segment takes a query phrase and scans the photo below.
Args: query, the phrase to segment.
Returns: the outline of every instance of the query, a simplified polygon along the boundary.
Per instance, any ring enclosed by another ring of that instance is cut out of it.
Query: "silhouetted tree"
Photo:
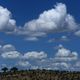
[[[9,70],[12,72],[14,72],[18,71],[18,68],[17,67],[13,67]]]
[[[6,67],[2,68],[3,73],[4,72],[7,72],[9,70],[7,69],[9,68]]]

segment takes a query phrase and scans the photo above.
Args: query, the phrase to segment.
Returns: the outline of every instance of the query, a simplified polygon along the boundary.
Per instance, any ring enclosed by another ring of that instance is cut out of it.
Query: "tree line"
[[[15,72],[19,70],[18,69],[17,67],[12,67],[10,70],[11,72]],[[6,67],[4,67],[1,69],[4,73],[8,71],[9,69]]]
[[[0,80],[80,80],[80,72],[76,71],[67,71],[53,70],[49,70],[41,69],[43,70],[39,69],[35,69],[37,70],[32,69],[26,70],[18,70],[18,68],[17,67],[13,67],[10,69],[6,68],[8,67],[3,67],[5,68],[2,68],[2,72],[0,72]]]

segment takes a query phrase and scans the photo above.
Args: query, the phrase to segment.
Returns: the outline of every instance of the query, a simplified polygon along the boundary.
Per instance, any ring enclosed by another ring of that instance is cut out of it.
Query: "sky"
[[[80,10],[79,6],[80,1],[78,0],[55,0],[0,0],[0,69],[3,67],[7,67],[9,68],[17,66],[19,69],[43,69],[62,70],[73,70],[80,71],[80,44],[79,46],[80,40],[80,16],[79,12]]]

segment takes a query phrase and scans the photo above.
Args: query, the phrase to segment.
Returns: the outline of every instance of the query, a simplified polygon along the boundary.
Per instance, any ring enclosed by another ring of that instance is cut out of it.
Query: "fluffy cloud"
[[[34,51],[30,52],[26,52],[24,55],[17,51],[15,47],[14,46],[10,44],[5,44],[7,45],[2,45],[4,46],[0,45],[0,53],[3,58],[14,59],[15,58],[28,59],[42,59],[47,57],[47,54],[46,53],[42,51],[40,52]]]
[[[68,63],[64,61],[59,62],[58,60],[57,63],[53,57],[53,59],[47,58],[49,59],[43,59],[39,61],[36,63],[37,65],[31,67],[41,69],[45,69],[58,70],[65,70],[63,69],[68,70],[69,70],[70,66],[69,61]]]
[[[25,28],[30,31],[31,31],[35,32],[33,31],[37,32],[35,31],[48,32],[54,31],[57,30],[55,31],[59,30],[62,31],[60,30],[64,31],[62,30],[75,30],[77,26],[74,19],[71,15],[67,14],[66,5],[61,3],[59,3],[55,6],[54,10],[53,8],[47,11],[45,11],[41,14],[40,14],[38,19],[33,19],[35,20],[29,21],[29,22],[25,24],[24,28]]]
[[[17,51],[16,50],[14,46],[10,44],[5,44],[7,45],[0,46],[0,51],[2,58],[10,59],[14,59],[20,57],[21,54]]]
[[[54,6],[55,7],[49,10],[47,10],[40,14],[38,18],[36,19],[34,19],[25,23],[23,27],[16,27],[16,22],[15,20],[11,18],[11,13],[8,9],[1,6],[0,7],[0,29],[1,33],[3,31],[10,34],[19,35],[25,36],[26,38],[25,40],[35,41],[38,40],[38,37],[42,37],[45,36],[50,33],[64,32],[71,31],[69,32],[74,31],[77,29],[78,29],[78,25],[75,20],[73,16],[67,13],[67,9],[65,4],[59,3],[58,4]]]
[[[3,52],[5,52],[14,51],[15,49],[15,47],[14,46],[10,44],[7,44],[2,47]]]
[[[55,54],[55,56],[50,58],[46,57],[48,56],[42,58],[41,56],[40,58],[40,52],[36,52],[32,51],[33,52],[26,52],[28,53],[24,54],[25,60],[27,60],[31,63],[31,67],[30,65],[31,69],[38,69],[36,68],[41,69],[46,69],[59,70],[73,70],[73,68],[75,69],[77,67],[72,66],[74,67],[71,67],[73,64],[72,63],[73,61],[75,65],[75,61],[76,63],[78,59],[78,53],[70,50],[63,47],[64,46],[60,44],[56,49],[58,50]],[[24,60],[23,64],[25,62]],[[34,60],[34,64],[33,62]],[[26,68],[26,65],[25,66]]]
[[[14,59],[20,57],[20,53],[16,51],[10,51],[8,52],[3,53],[0,55],[4,58],[9,59]]]
[[[15,47],[14,46],[10,44],[5,44],[7,45],[2,45],[4,46],[0,45],[0,52],[1,54],[5,52],[14,51],[15,49]]]
[[[34,69],[46,69],[61,70],[72,70],[79,69],[80,65],[79,63],[80,61],[78,59],[78,53],[70,50],[63,47],[64,46],[60,44],[56,49],[57,49],[57,52],[55,52],[54,56],[49,58],[48,56],[47,58],[47,53],[43,52],[45,51],[39,51],[41,52],[35,51],[27,52],[23,54],[22,54],[16,50],[14,46],[10,44],[5,44],[7,45],[0,45],[0,52],[1,52],[0,54],[0,58],[3,59],[9,59],[10,61],[14,61],[14,63],[15,65],[21,67],[19,68],[23,67],[22,68],[24,67],[26,70],[26,68],[31,69],[29,68]],[[2,50],[2,53],[1,51]],[[73,66],[74,65],[76,66]]]
[[[13,31],[15,29],[16,25],[16,21],[13,19],[11,19],[11,13],[8,9],[1,6],[0,7],[0,31],[9,32],[9,31]]]
[[[28,59],[42,59],[47,57],[47,54],[45,52],[41,51],[42,52],[33,51],[32,52],[28,52],[24,54],[23,58]]]
[[[68,14],[67,12],[66,5],[61,3],[57,3],[59,4],[55,5],[55,7],[49,10],[45,11],[39,15],[40,16],[36,19],[34,19],[30,21],[25,23],[24,27],[22,29],[21,27],[14,32],[18,34],[16,35],[24,35],[29,37],[31,37],[27,39],[30,40],[36,40],[37,37],[41,37],[46,35],[50,33],[59,32],[60,32],[75,31],[78,27],[77,22],[76,24],[75,20],[72,15]]]
[[[55,56],[55,59],[61,61],[68,61],[77,60],[78,58],[78,53],[76,52],[71,52],[70,50],[63,47],[62,47],[58,49],[58,51]]]

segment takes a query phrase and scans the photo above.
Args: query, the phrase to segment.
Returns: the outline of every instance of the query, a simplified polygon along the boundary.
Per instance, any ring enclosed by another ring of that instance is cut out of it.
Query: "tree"
[[[12,72],[14,72],[18,71],[18,68],[17,67],[13,67],[9,70]]]
[[[7,72],[9,70],[7,69],[9,68],[6,67],[2,68],[3,73],[4,72]]]

